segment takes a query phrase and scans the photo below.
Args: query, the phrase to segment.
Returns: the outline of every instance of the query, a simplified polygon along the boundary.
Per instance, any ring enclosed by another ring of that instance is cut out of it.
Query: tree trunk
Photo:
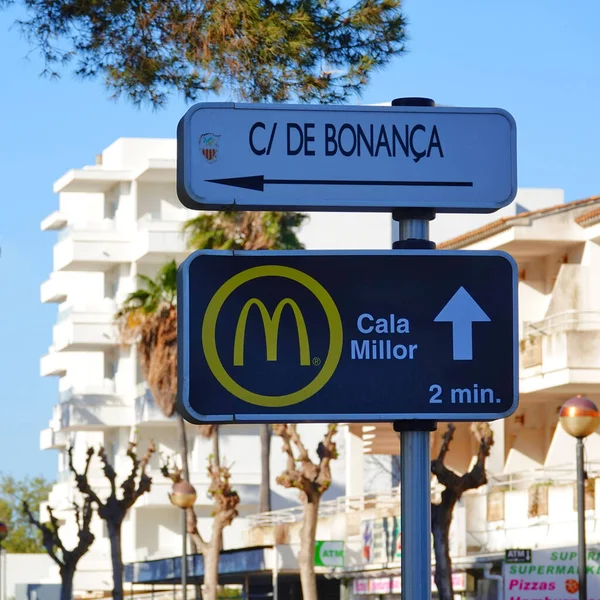
[[[308,498],[304,506],[304,512],[303,523],[300,535],[300,550],[298,559],[303,600],[318,600],[316,578],[314,568],[315,541],[320,497]]]
[[[188,451],[187,434],[185,426],[185,422],[181,414],[177,413],[177,420],[179,443],[179,449],[181,457],[184,479],[190,484],[190,477],[188,459]]]
[[[217,600],[218,582],[218,567],[220,552],[220,545],[221,533],[214,536],[213,540],[206,548],[203,554],[204,562],[204,584],[202,592],[202,596],[203,600]]]
[[[432,517],[432,529],[434,549],[436,563],[434,579],[437,587],[439,600],[453,600],[452,571],[452,564],[450,556],[449,539],[449,532],[453,514],[453,510],[457,500],[456,494],[451,489],[447,489],[442,492],[442,499],[440,505],[432,505],[431,509]]]
[[[214,464],[219,467],[221,466],[220,457],[220,448],[219,429],[218,425],[214,427],[212,439],[212,452]],[[222,530],[220,530],[219,535],[219,542],[218,540],[219,548],[219,553],[223,546]]]
[[[219,426],[215,426],[214,431],[212,438],[212,453],[214,462],[217,466],[221,466],[220,459],[220,453]]]
[[[113,573],[113,600],[123,600],[123,579],[124,571],[122,558],[121,539],[121,523],[115,524],[108,520],[106,520],[110,542]]]
[[[73,581],[75,570],[75,568],[68,565],[60,568],[61,585],[60,596],[60,600],[73,600]]]
[[[260,424],[261,461],[261,472],[260,497],[259,512],[267,512],[271,511],[270,478],[270,441],[271,443],[270,426],[267,424]]]

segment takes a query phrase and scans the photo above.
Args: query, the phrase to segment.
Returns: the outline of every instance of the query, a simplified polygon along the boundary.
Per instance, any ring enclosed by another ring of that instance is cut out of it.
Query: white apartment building
[[[475,578],[482,578],[486,566],[499,572],[506,549],[573,549],[577,543],[575,442],[558,423],[558,411],[565,400],[579,393],[587,396],[600,406],[600,202],[599,196],[566,204],[562,203],[495,219],[440,244],[440,248],[474,250],[506,250],[516,259],[519,269],[520,403],[516,412],[508,418],[492,423],[496,440],[487,464],[488,485],[465,495],[455,511],[452,533],[453,559],[460,591],[475,590]],[[350,598],[395,598],[400,591],[395,576],[399,574],[399,561],[363,560],[365,542],[358,523],[392,516],[398,508],[390,494],[376,494],[331,504],[321,523],[321,539],[347,539],[347,570],[337,576],[355,578],[358,584],[350,585]],[[596,553],[600,546],[600,432],[585,439],[586,483],[586,524],[588,548]],[[355,425],[350,429],[363,439],[365,451],[372,454],[397,453],[398,438],[389,425]],[[476,445],[465,424],[459,424],[446,464],[462,474],[471,466]],[[441,423],[431,438],[432,456],[437,452],[445,425]],[[494,580],[479,583],[489,599],[497,598]],[[370,552],[382,556],[380,548]]]
[[[123,524],[123,557],[126,562],[174,555],[180,551],[180,515],[166,497],[171,485],[159,472],[161,458],[178,452],[175,422],[165,418],[153,402],[141,373],[134,348],[120,345],[112,318],[126,295],[138,287],[137,275],[153,276],[159,267],[171,259],[181,262],[188,253],[181,229],[184,221],[196,215],[179,204],[176,194],[176,142],[168,139],[119,139],[98,156],[94,165],[68,171],[53,184],[60,204],[41,224],[42,231],[57,232],[52,273],[41,286],[41,301],[58,305],[57,320],[48,352],[41,360],[41,375],[58,377],[58,396],[48,428],[41,432],[41,448],[58,451],[58,477],[48,500],[62,521],[67,544],[76,542],[72,503],[78,497],[68,465],[67,447],[73,445],[76,466],[83,467],[87,447],[104,445],[121,478],[129,472],[129,460],[125,454],[129,440],[136,436],[141,454],[151,438],[159,449],[151,461],[152,490],[138,501]],[[260,443],[256,426],[221,427],[221,455],[232,467],[234,485],[241,497],[240,517],[224,532],[224,547],[236,547],[241,541],[241,533],[247,526],[245,515],[257,512],[260,477]],[[392,233],[388,215],[316,215],[306,226],[301,235],[308,247],[333,248],[347,247],[390,248]],[[82,561],[75,584],[76,589],[107,589],[112,586],[107,531],[100,521],[94,523],[95,544]],[[205,472],[211,443],[197,435],[195,427],[189,425],[191,479],[198,492],[197,508],[201,529],[208,535],[211,506],[206,493],[208,482]],[[278,439],[274,439],[271,458],[272,506],[277,509],[297,504],[297,492],[276,486],[275,479],[285,466]],[[333,465],[333,483],[327,495],[334,497],[346,493],[345,465],[343,457]],[[95,487],[108,493],[108,484],[95,460],[89,473]],[[307,445],[315,449],[324,427],[303,427]],[[340,432],[338,444],[343,448],[348,431]]]
[[[121,139],[104,150],[93,165],[71,170],[56,181],[54,188],[60,206],[42,222],[42,230],[58,232],[52,273],[41,287],[41,301],[59,305],[49,351],[41,360],[41,376],[57,376],[58,395],[48,427],[41,434],[41,448],[58,451],[58,476],[48,501],[62,520],[66,544],[75,541],[72,504],[78,497],[67,462],[66,447],[73,446],[76,465],[81,469],[88,446],[104,445],[121,478],[129,472],[129,461],[125,454],[129,440],[135,435],[142,454],[149,439],[154,439],[159,450],[151,461],[152,489],[132,508],[123,526],[123,558],[127,562],[178,555],[181,547],[179,510],[172,507],[167,496],[171,483],[159,474],[160,459],[178,451],[175,422],[164,417],[153,402],[140,371],[134,347],[120,345],[112,318],[123,299],[138,286],[137,275],[154,275],[158,267],[173,258],[180,262],[188,253],[181,229],[183,222],[196,214],[180,205],[175,192],[175,139]],[[238,425],[221,427],[221,457],[232,465],[233,481],[241,497],[240,516],[224,533],[225,548],[242,545],[242,532],[251,526],[247,516],[257,512],[260,477],[260,445],[257,427]],[[389,214],[357,214],[315,213],[300,234],[308,249],[391,248],[393,229]],[[362,478],[363,441],[346,427],[339,432],[340,459],[333,462],[333,483],[326,498],[363,494],[364,481],[374,487],[373,479]],[[101,521],[94,521],[95,544],[82,561],[75,583],[75,589],[111,589],[108,534]],[[198,492],[197,508],[201,530],[208,534],[210,511],[205,470],[211,443],[197,435],[195,427],[189,425],[191,479]],[[515,203],[500,213],[506,217],[563,201],[560,190],[521,190]],[[271,452],[272,508],[283,509],[297,505],[297,491],[280,488],[274,481],[285,465],[277,438]],[[432,238],[439,241],[465,231],[465,223],[490,223],[498,214],[471,217],[442,216],[432,224]],[[324,427],[302,426],[307,445],[315,449]],[[94,462],[89,473],[95,488],[109,492],[98,463]],[[548,304],[545,295],[534,287],[523,300]],[[544,313],[532,308],[525,318],[542,318]],[[397,453],[386,446],[375,453]],[[384,431],[380,443],[391,439]],[[504,444],[507,454],[514,445]],[[532,381],[545,379],[538,373]]]

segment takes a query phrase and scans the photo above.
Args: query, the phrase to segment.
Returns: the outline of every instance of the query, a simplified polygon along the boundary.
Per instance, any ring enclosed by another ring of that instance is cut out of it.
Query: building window
[[[114,269],[105,273],[105,280],[104,292],[106,298],[115,299],[118,292],[119,284],[119,274],[118,267]]]
[[[586,479],[584,483],[584,493],[585,503],[584,501],[586,511],[595,509],[595,484],[596,478]],[[576,481],[573,485],[573,510],[577,512],[577,484]]]
[[[105,379],[111,380],[114,382],[118,369],[119,361],[118,357],[115,353],[111,352],[105,352]]]
[[[504,495],[503,491],[493,490],[489,492],[487,499],[487,522],[504,521]]]
[[[529,498],[528,507],[528,516],[531,518],[541,516],[548,516],[548,506],[549,484],[534,484],[529,488],[528,493]]]

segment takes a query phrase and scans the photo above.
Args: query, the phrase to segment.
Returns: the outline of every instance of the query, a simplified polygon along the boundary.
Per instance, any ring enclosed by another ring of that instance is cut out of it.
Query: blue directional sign
[[[253,252],[197,251],[180,266],[178,283],[179,409],[188,421],[199,423],[337,421],[385,421],[405,419],[460,420],[488,420],[504,417],[516,410],[518,393],[517,272],[514,260],[503,252],[400,251],[344,252]]]

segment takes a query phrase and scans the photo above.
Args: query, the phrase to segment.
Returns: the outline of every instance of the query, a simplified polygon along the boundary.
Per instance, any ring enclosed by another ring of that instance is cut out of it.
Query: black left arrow
[[[251,176],[206,180],[206,182],[214,183],[241,188],[259,191],[264,191],[265,185],[333,185],[340,186],[344,185],[351,186],[395,186],[418,187],[472,187],[474,182],[462,181],[408,181],[398,180],[394,181],[380,180],[332,180],[310,179],[268,179],[261,175]]]

